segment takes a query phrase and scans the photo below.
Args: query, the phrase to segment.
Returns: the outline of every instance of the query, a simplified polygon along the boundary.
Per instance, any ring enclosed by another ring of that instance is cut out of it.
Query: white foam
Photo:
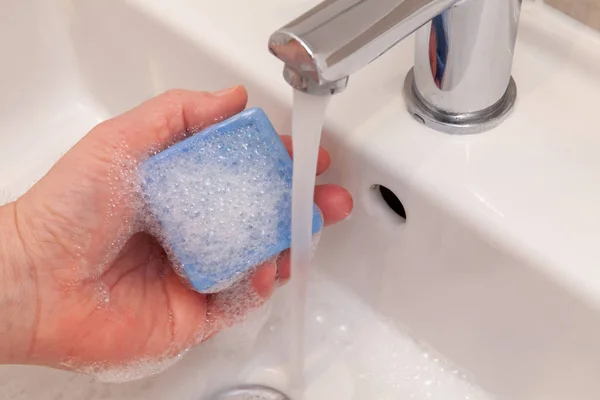
[[[129,382],[156,375],[166,370],[176,364],[183,356],[188,351],[184,351],[174,356],[168,356],[153,358],[138,358],[119,365],[109,365],[105,363],[95,363],[91,365],[82,366],[66,361],[61,365],[81,374],[90,375],[100,382],[119,383]]]
[[[492,400],[491,396],[471,383],[461,371],[428,347],[413,340],[405,331],[382,318],[351,293],[317,273],[310,282],[307,308],[306,364],[307,400],[383,400],[400,399],[423,400]],[[286,300],[289,287],[283,287],[266,307],[255,309],[246,319],[191,351],[178,363],[162,373],[147,379],[126,384],[108,385],[88,377],[65,372],[33,367],[0,367],[0,399],[37,400],[121,400],[126,399],[163,400],[167,398],[204,399],[209,393],[244,382],[266,384],[283,390],[290,384],[281,357],[288,342],[281,334],[285,327]],[[130,370],[148,371],[150,367],[140,363],[130,365]],[[103,379],[114,380],[115,369]],[[149,366],[156,365],[155,361],[147,360]]]
[[[309,286],[307,306],[305,346],[305,365],[306,399],[311,400],[329,399],[338,400],[371,399],[376,400],[400,399],[423,400],[492,400],[491,396],[480,388],[471,383],[467,375],[429,347],[414,340],[406,331],[381,317],[352,294],[333,282],[326,280],[324,276],[315,274]],[[256,354],[252,364],[247,367],[245,380],[252,383],[261,383],[285,390],[289,382],[281,379],[283,375],[278,371],[286,371],[288,367],[280,356],[286,344],[285,340],[278,339],[285,330],[285,321],[277,323],[277,319],[273,316],[267,324],[274,330],[261,340],[266,344]],[[287,288],[276,295],[274,301],[279,302],[280,296],[286,296]],[[282,311],[274,310],[274,315],[282,315]]]
[[[258,308],[267,300],[257,292],[250,277],[247,277],[241,281],[237,282],[227,289],[214,295],[211,301],[208,314],[208,327],[206,327],[198,334],[198,342],[200,342],[209,335],[220,332],[236,324],[243,322],[250,312]]]
[[[109,304],[110,300],[110,290],[108,286],[102,282],[98,282],[95,288],[94,293],[97,303],[97,308],[101,308],[106,306]]]
[[[141,181],[154,180],[154,185],[146,185],[146,193],[155,207],[159,205],[164,224],[169,232],[177,231],[178,238],[164,238],[164,230],[158,229],[158,234],[167,245],[173,241],[177,242],[177,255],[183,255],[188,263],[200,267],[198,272],[220,272],[227,274],[227,269],[246,263],[253,257],[248,251],[261,255],[276,242],[280,210],[278,206],[289,189],[289,185],[279,174],[277,160],[261,151],[262,141],[253,134],[253,128],[244,128],[238,133],[221,138],[215,142],[207,141],[199,148],[187,154],[178,154],[163,165],[154,164],[150,170],[141,170]],[[224,282],[217,290],[228,286],[240,276],[235,276],[230,280]]]

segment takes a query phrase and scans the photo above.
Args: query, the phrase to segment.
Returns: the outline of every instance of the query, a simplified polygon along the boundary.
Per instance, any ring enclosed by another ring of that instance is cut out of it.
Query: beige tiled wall
[[[600,0],[545,0],[547,4],[551,5],[584,23],[596,29],[600,30]]]

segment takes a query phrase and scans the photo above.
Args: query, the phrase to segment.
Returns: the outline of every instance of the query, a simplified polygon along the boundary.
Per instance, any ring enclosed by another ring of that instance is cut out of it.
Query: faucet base
[[[257,385],[242,385],[223,391],[209,398],[212,400],[290,400],[290,398],[279,391],[267,386]]]
[[[416,89],[413,68],[408,73],[405,80],[403,92],[406,105],[408,112],[418,121],[435,130],[451,134],[470,134],[481,133],[493,129],[505,120],[511,112],[516,101],[517,93],[517,88],[514,79],[511,77],[508,88],[503,96],[497,103],[492,106],[480,111],[468,113],[448,113],[433,107],[425,102]]]

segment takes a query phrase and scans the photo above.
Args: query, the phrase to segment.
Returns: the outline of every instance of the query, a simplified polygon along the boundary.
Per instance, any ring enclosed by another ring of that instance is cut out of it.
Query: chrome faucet
[[[417,31],[414,66],[407,75],[404,86],[404,95],[408,111],[419,121],[432,128],[450,133],[474,133],[486,131],[500,124],[513,108],[517,93],[516,86],[511,74],[514,51],[522,0],[326,0],[271,35],[268,49],[284,63],[284,78],[293,88],[315,95],[334,94],[345,90],[350,75],[370,63],[413,32]]]

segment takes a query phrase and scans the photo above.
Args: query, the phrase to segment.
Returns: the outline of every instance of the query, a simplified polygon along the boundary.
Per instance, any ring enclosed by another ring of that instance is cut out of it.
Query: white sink
[[[537,2],[525,2],[513,71],[520,95],[513,115],[501,127],[481,135],[458,137],[431,131],[418,124],[405,112],[401,91],[405,73],[411,68],[413,44],[409,39],[351,78],[348,90],[331,100],[324,143],[333,154],[333,167],[322,179],[346,186],[356,199],[351,219],[325,231],[317,254],[309,310],[312,323],[309,338],[309,399],[357,400],[402,398],[461,399],[488,398],[463,379],[462,373],[493,397],[520,400],[596,399],[600,397],[600,217],[600,132],[597,118],[600,101],[600,36]],[[317,2],[313,0],[263,1],[133,0],[0,0],[0,50],[0,195],[9,199],[22,193],[95,124],[169,88],[214,90],[239,83],[247,85],[251,106],[263,107],[281,133],[289,133],[291,90],[281,77],[281,64],[265,50],[269,33]],[[219,386],[245,379],[282,385],[280,373],[252,367],[262,352],[242,353],[239,336],[271,337],[261,326],[269,311],[268,306],[249,319],[247,325],[232,329],[188,354],[181,362],[159,376],[121,385],[94,382],[92,378],[34,367],[0,367],[0,399],[43,400],[111,400],[172,399],[199,400]],[[392,212],[372,185],[385,185],[399,197],[406,211],[406,222]],[[407,333],[436,350],[433,354],[408,339]]]

